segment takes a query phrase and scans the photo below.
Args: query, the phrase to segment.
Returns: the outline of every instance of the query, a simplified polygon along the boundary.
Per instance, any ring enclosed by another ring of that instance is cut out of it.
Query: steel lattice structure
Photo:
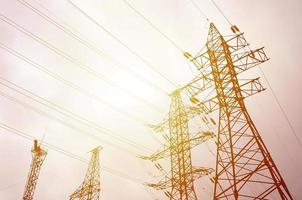
[[[32,150],[32,160],[29,174],[27,180],[23,196],[23,200],[32,200],[34,195],[35,190],[37,183],[41,167],[46,157],[47,153],[46,151],[41,148],[38,144],[37,140],[34,140],[34,146]]]
[[[167,147],[159,151],[148,157],[141,157],[144,159],[154,161],[167,157],[170,157],[171,169],[169,175],[166,175],[163,180],[156,184],[146,184],[149,186],[160,190],[164,190],[167,197],[171,200],[196,200],[197,198],[194,187],[194,181],[199,178],[214,171],[210,168],[194,167],[192,166],[191,155],[191,148],[215,136],[212,132],[203,132],[190,137],[188,124],[189,118],[189,110],[185,107],[180,95],[180,91],[177,90],[171,94],[172,99],[168,119],[156,126],[152,126],[157,130],[166,130],[165,126],[168,126],[169,133],[165,137],[168,142]],[[166,190],[170,189],[170,191]]]
[[[79,200],[99,200],[100,196],[100,174],[99,157],[100,147],[97,147],[91,151],[92,155],[85,178],[83,182],[75,192],[71,195],[70,196],[70,200],[78,199]]]
[[[288,200],[293,199],[272,158],[248,112],[244,102],[245,98],[264,90],[258,78],[250,80],[243,80],[238,79],[237,75],[268,60],[263,48],[251,50],[243,35],[236,26],[231,27],[235,35],[223,37],[212,22],[210,26],[206,45],[202,52],[193,57],[188,53],[183,54],[192,61],[199,71],[199,75],[190,83],[182,88],[192,96],[191,101],[200,109],[207,113],[217,111],[219,122],[218,124],[216,168],[214,183],[214,200],[223,199],[277,199]],[[209,92],[213,90],[215,94],[202,100],[199,94]]]

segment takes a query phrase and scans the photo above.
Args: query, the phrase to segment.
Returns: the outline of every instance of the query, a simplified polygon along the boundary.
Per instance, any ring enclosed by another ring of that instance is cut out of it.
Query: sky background
[[[101,0],[73,1],[127,46],[150,64],[146,64],[122,45],[80,13],[65,0],[26,0],[27,4],[14,0],[0,0],[0,110],[0,199],[11,200],[21,199],[30,164],[32,141],[25,139],[2,128],[4,124],[88,160],[90,159],[89,151],[99,145],[105,148],[101,151],[100,164],[105,169],[101,171],[102,199],[116,200],[121,199],[165,199],[161,192],[151,190],[143,186],[140,182],[157,182],[159,174],[152,163],[138,159],[137,155],[148,155],[159,148],[165,140],[144,125],[159,122],[166,116],[171,99],[161,91],[170,92],[176,88],[156,72],[161,73],[170,80],[180,85],[184,85],[194,77],[195,69],[190,69],[180,51],[121,0]],[[302,124],[301,111],[302,85],[300,61],[302,41],[301,1],[261,0],[247,1],[231,0],[227,1],[217,0],[216,2],[233,23],[237,25],[254,48],[264,46],[270,61],[261,65],[264,72],[301,141]],[[270,90],[264,92],[249,98],[246,102],[249,111],[263,139],[295,199],[302,199],[302,155],[302,149],[289,127]],[[204,45],[209,25],[205,18],[189,0],[128,0],[131,4],[173,41],[184,50],[196,54]],[[81,184],[88,164],[49,149],[47,157],[43,165],[34,199],[53,200],[66,199]],[[5,86],[4,83],[10,87],[12,83],[27,90],[26,94],[33,93],[96,124],[88,126],[36,102]],[[196,4],[220,30],[223,34],[230,34],[229,25],[209,0],[195,0]],[[215,149],[213,141],[193,149],[193,164],[198,166],[214,167],[214,157],[208,152]],[[28,8],[30,5],[65,27],[69,27],[92,45],[95,51],[88,48],[75,39]],[[200,199],[210,199],[212,194],[212,183],[205,177],[195,182],[195,187]],[[9,53],[5,48],[9,48],[39,64],[35,67]],[[244,74],[251,78],[260,77],[264,87],[269,87],[257,67]],[[196,122],[192,126],[192,133],[200,129],[207,130],[203,125]],[[75,64],[62,57],[62,52],[77,60]],[[65,84],[51,77],[49,72],[64,79]],[[52,45],[47,48],[29,36]],[[94,71],[87,72],[79,66],[87,66]],[[111,174],[112,170],[116,170],[124,175]],[[19,30],[13,27],[12,23],[19,24]],[[49,70],[48,74],[40,70],[42,68]],[[54,53],[54,47],[61,50]],[[169,167],[164,161],[163,166]]]

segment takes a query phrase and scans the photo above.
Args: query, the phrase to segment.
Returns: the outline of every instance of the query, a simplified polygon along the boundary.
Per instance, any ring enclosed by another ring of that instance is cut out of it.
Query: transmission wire
[[[151,107],[159,112],[161,112],[161,111],[158,107],[141,97],[140,97],[133,93],[121,87],[113,81],[109,79],[108,79],[103,75],[96,71],[94,69],[69,55],[65,52],[59,49],[40,37],[27,30],[2,14],[0,14],[0,20],[10,25],[16,29],[17,30],[23,33],[34,40],[40,44],[41,44],[56,54],[72,63],[88,73],[105,82],[109,85],[118,89],[123,92],[129,96],[138,100]]]
[[[137,154],[133,152],[126,148],[124,148],[120,146],[110,142],[106,141],[102,138],[98,137],[98,136],[87,131],[85,131],[75,126],[68,123],[63,120],[56,117],[52,116],[46,112],[40,110],[11,96],[8,95],[0,91],[0,95],[10,101],[20,105],[25,108],[34,112],[47,118],[57,122],[85,136],[89,136],[92,139],[97,141],[106,143],[109,145],[121,150],[129,153],[133,155],[135,155]]]
[[[172,85],[176,87],[178,87],[178,84],[175,83],[168,79],[164,74],[157,70],[156,69],[154,66],[132,49],[121,40],[118,38],[111,32],[96,20],[92,17],[86,12],[70,0],[64,0],[67,2],[73,7],[77,10],[88,19],[92,22],[98,27],[109,35],[115,40],[129,51],[145,64],[154,72],[158,74],[164,79]]]
[[[285,110],[281,104],[278,98],[269,81],[262,68],[260,66],[259,69],[267,84],[271,91],[273,98],[274,96],[275,101],[277,104],[283,115],[287,122],[289,127],[290,127],[291,131],[295,137],[296,140],[301,148],[302,148],[302,142],[294,128],[290,120],[285,111]]]
[[[142,18],[151,26],[166,39],[177,49],[182,52],[184,52],[182,48],[174,41],[171,39],[156,26],[147,18],[140,12],[131,4],[127,0],[123,0],[124,3],[130,8],[138,15]]]
[[[135,121],[138,121],[143,124],[147,124],[143,119],[136,117],[132,116],[129,112],[123,111],[115,107],[106,101],[103,100],[94,94],[77,85],[65,79],[61,76],[56,73],[52,72],[45,67],[24,56],[24,55],[11,48],[0,42],[0,47],[8,52],[12,55],[29,64],[40,71],[61,82],[79,92],[93,99],[98,102],[107,106],[113,110],[121,114],[130,118]]]
[[[108,55],[86,39],[77,31],[63,22],[63,26],[45,14],[43,13],[38,9],[34,7],[30,4],[27,2],[23,0],[17,0],[18,2],[32,11],[48,22],[50,23],[65,33],[65,34],[74,39],[101,57],[105,57],[111,61],[114,65],[112,65],[116,67],[127,72],[128,73],[132,74],[132,76],[146,83],[153,88],[166,95],[168,93],[167,92],[149,80],[144,78],[140,75],[128,67],[127,68],[123,67],[121,63],[112,57]],[[34,0],[35,2],[50,13],[56,18],[58,19],[58,17],[52,13],[49,9],[46,8],[38,2]]]
[[[232,26],[233,25],[226,15],[224,13],[222,10],[214,0],[210,0],[216,8],[224,18],[229,24],[230,25]]]
[[[30,91],[6,79],[0,76],[0,80],[4,81],[5,83],[4,83],[0,81],[0,84],[24,96],[38,103],[59,113],[80,123],[92,128],[96,130],[99,130],[101,134],[107,135],[119,141],[132,146],[140,150],[146,151],[147,150],[152,151],[148,147],[141,145],[121,136],[117,136],[116,133],[109,129],[99,125],[94,122],[91,121],[57,104],[53,103],[42,97],[37,95]],[[21,91],[24,91],[30,94],[30,95],[26,94],[22,92]],[[18,89],[14,89],[17,88],[21,90],[20,92]],[[7,83],[11,85],[5,84]]]

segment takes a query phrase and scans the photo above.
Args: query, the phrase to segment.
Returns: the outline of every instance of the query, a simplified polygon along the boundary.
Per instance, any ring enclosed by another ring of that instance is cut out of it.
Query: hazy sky
[[[16,0],[0,0],[0,6],[0,107],[1,111],[0,118],[0,199],[11,200],[21,199],[30,163],[32,142],[1,128],[4,124],[70,152],[88,160],[90,156],[89,151],[96,146],[100,145],[104,147],[100,157],[101,166],[107,169],[101,171],[102,199],[114,200],[121,199],[165,199],[160,191],[151,191],[138,182],[157,182],[159,174],[152,163],[139,160],[136,156],[140,154],[147,155],[159,148],[164,140],[144,125],[148,123],[160,122],[169,110],[170,98],[163,92],[170,92],[176,88],[155,71],[182,86],[194,77],[180,51],[175,47],[121,0],[86,1],[74,0],[77,5],[87,12],[124,44],[151,65],[145,63],[80,13],[65,0],[26,0],[27,5]],[[301,1],[261,0],[246,1],[232,0],[227,1],[217,0],[217,4],[222,8],[231,21],[239,27],[254,48],[265,46],[266,53],[272,59],[261,66],[301,141],[302,122],[301,113],[302,85],[300,59],[302,42]],[[295,199],[302,199],[302,149],[291,131],[269,89],[248,99],[247,104],[249,111],[282,175]],[[209,24],[190,0],[129,0],[129,2],[181,48],[193,54],[197,53],[204,45]],[[48,154],[41,171],[35,197],[42,200],[66,199],[81,184],[88,164],[48,149]],[[39,96],[93,122],[95,128],[88,126],[36,102],[3,85],[5,79],[19,86]],[[223,33],[230,34],[229,25],[209,0],[195,0],[196,4]],[[193,165],[213,167],[214,161],[205,144],[193,150]],[[61,25],[70,27],[93,45],[94,51],[88,48],[62,30],[40,16],[37,12],[42,12]],[[205,177],[196,182],[195,186],[200,199],[210,199],[212,192],[211,182]],[[5,48],[9,48],[38,64],[33,66],[9,53]],[[245,75],[251,78],[260,77],[264,86],[269,87],[256,67]],[[125,178],[107,172],[111,170],[116,170],[125,174]],[[201,124],[195,123],[192,132],[206,128]],[[51,46],[47,48],[32,38]],[[213,140],[207,144],[214,151]],[[71,57],[76,59],[75,64],[67,60]],[[92,71],[85,71],[81,67],[88,66]],[[36,13],[29,9],[29,5],[37,9]],[[102,127],[112,130],[109,134]],[[13,27],[14,23],[19,26],[19,30]],[[44,72],[41,68],[49,70],[48,74]],[[63,52],[70,57],[63,58]],[[65,84],[57,79],[64,79]],[[164,168],[169,166],[163,162]],[[56,80],[50,74],[55,74]],[[134,179],[129,181],[128,176]]]

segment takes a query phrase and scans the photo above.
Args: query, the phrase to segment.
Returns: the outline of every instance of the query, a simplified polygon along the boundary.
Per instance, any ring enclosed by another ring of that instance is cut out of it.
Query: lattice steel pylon
[[[195,146],[215,136],[212,132],[202,132],[191,136],[189,132],[188,122],[191,114],[185,107],[180,95],[180,91],[176,90],[171,94],[172,99],[168,119],[156,126],[152,126],[157,130],[164,130],[167,126],[169,131],[168,135],[165,135],[165,139],[168,141],[168,145],[161,150],[147,157],[141,156],[142,159],[154,161],[153,162],[166,157],[170,157],[170,161],[171,167],[169,175],[166,175],[159,183],[153,184],[146,184],[149,186],[161,190],[165,190],[165,195],[171,200],[196,200],[197,198],[194,186],[194,181],[203,176],[212,173],[214,170],[210,168],[196,167],[192,167],[191,154],[191,149]],[[155,165],[160,169],[159,164]],[[166,190],[170,189],[170,191]]]
[[[83,200],[99,200],[100,196],[100,172],[99,157],[100,147],[97,147],[91,151],[92,155],[85,178],[80,187],[71,195],[70,196],[70,200],[76,200],[74,199]]]
[[[35,190],[37,183],[41,167],[45,158],[47,154],[47,152],[41,148],[37,141],[38,140],[34,140],[34,145],[32,151],[32,160],[29,174],[28,175],[28,176],[25,188],[23,195],[23,200],[32,200],[34,195]]]
[[[192,61],[199,71],[199,75],[191,82],[182,88],[192,96],[191,101],[200,109],[207,113],[218,111],[219,118],[217,139],[216,143],[217,147],[216,163],[214,185],[214,200],[223,199],[280,199],[284,200],[293,199],[285,183],[247,110],[244,100],[247,97],[264,90],[258,78],[250,80],[245,79],[243,84],[237,76],[243,72],[268,60],[263,48],[251,50],[243,35],[236,26],[232,26],[233,36],[223,37],[212,22],[211,22],[206,45],[202,52],[193,57],[188,53],[183,54]],[[211,93],[210,91],[216,91],[213,95],[201,100],[200,94]]]

